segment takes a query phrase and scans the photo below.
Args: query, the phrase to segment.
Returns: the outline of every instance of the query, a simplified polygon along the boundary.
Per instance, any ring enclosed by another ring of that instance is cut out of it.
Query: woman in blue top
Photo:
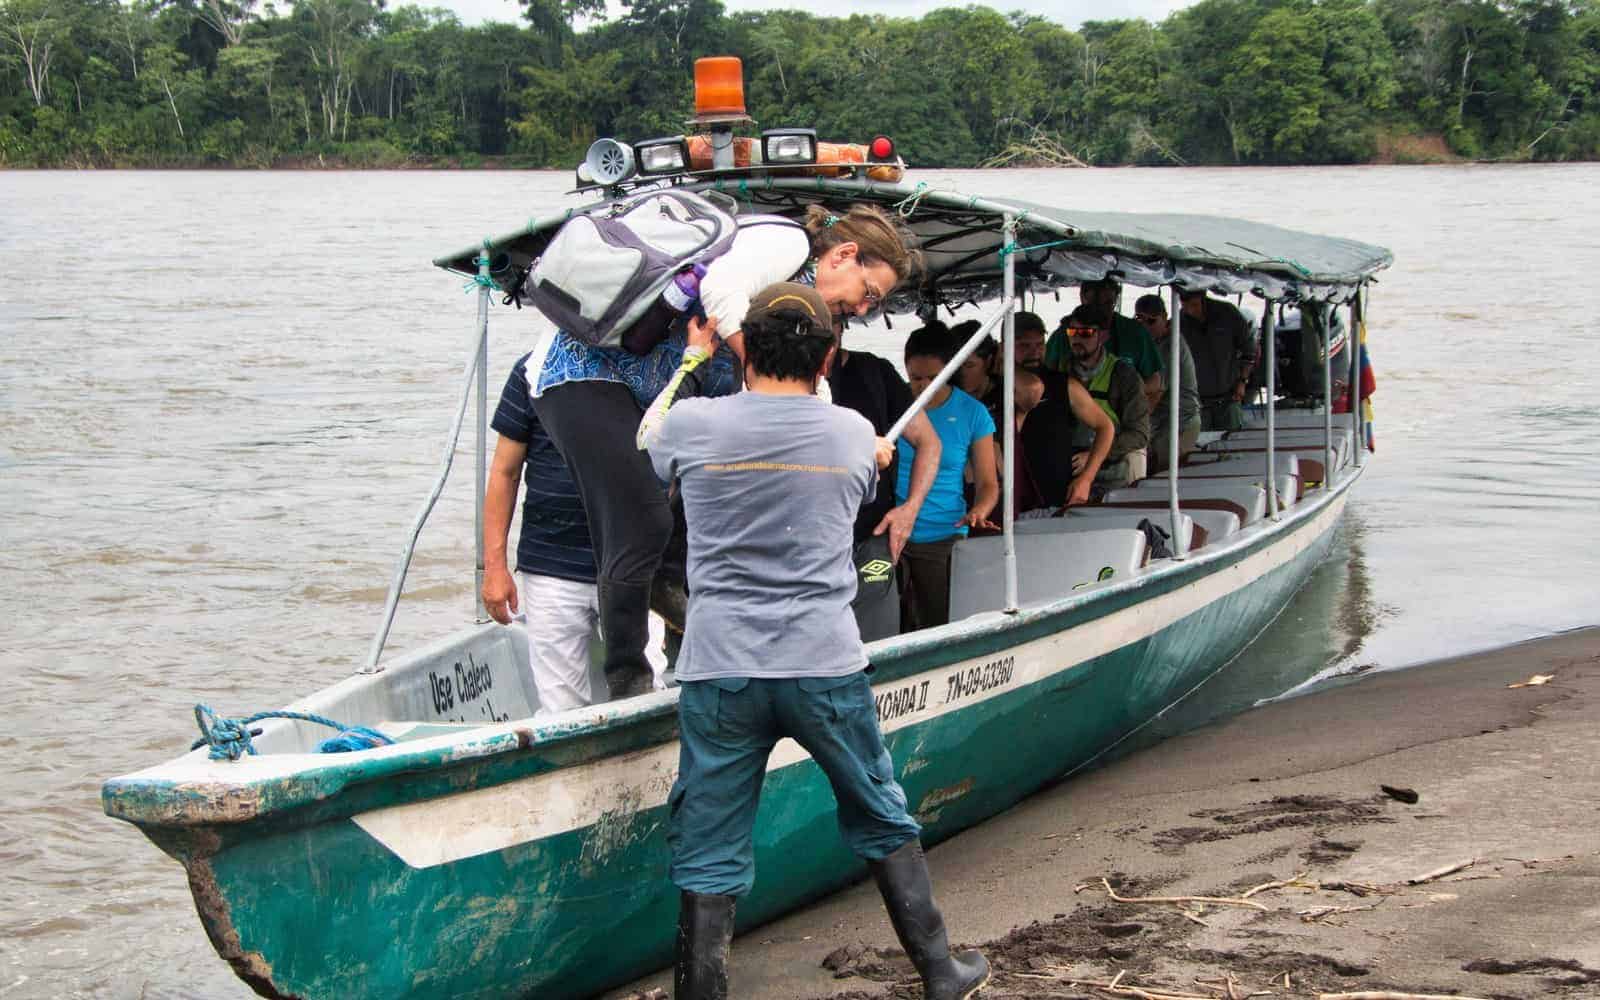
[[[995,423],[984,405],[962,390],[945,384],[933,398],[925,411],[941,441],[942,451],[936,480],[924,502],[898,566],[902,598],[902,632],[945,624],[949,618],[950,565],[953,545],[973,527],[996,528],[988,519],[1000,499],[994,452]],[[912,392],[920,395],[961,347],[943,324],[932,323],[911,333],[905,345],[905,364]],[[914,447],[903,439],[898,446],[903,450],[896,489],[897,502],[903,502],[909,491]],[[966,470],[970,468],[976,492],[971,510],[965,504]]]

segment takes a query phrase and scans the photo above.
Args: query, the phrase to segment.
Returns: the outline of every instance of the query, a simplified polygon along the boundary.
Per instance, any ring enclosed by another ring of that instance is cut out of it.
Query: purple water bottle
[[[704,316],[699,304],[699,284],[707,269],[705,264],[696,264],[677,273],[666,285],[660,296],[637,322],[621,336],[621,345],[635,355],[646,355],[667,337],[674,322],[685,314]]]
[[[700,282],[707,270],[706,265],[697,263],[691,267],[679,272],[663,291],[662,298],[676,313],[689,313],[698,306],[700,290]]]

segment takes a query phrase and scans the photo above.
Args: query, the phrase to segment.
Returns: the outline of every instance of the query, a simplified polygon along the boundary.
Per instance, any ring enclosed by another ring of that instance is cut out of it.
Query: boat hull
[[[666,800],[676,769],[675,724],[668,713],[632,726],[412,774],[388,775],[288,813],[231,824],[144,827],[153,840],[185,862],[201,919],[220,954],[263,995],[309,997],[585,997],[670,963],[678,894],[667,881]],[[1015,615],[987,614],[945,628],[940,640],[875,644],[873,662],[880,721],[896,770],[929,844],[950,837],[1101,756],[1238,654],[1283,608],[1331,546],[1351,481],[1248,540],[1088,599],[1062,601]],[[747,929],[861,878],[864,868],[845,848],[835,826],[834,800],[823,773],[790,741],[781,742],[770,763],[756,826],[756,887],[739,906],[739,928]]]

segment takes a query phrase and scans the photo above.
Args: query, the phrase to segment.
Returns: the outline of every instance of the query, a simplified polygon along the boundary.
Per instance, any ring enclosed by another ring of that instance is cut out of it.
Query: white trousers
[[[538,718],[590,705],[595,701],[590,675],[590,640],[599,628],[597,585],[519,571],[516,575],[519,588],[521,618],[528,634],[529,663],[539,704],[534,715]],[[649,617],[649,641],[644,652],[655,676],[655,688],[665,688],[666,657],[663,648],[666,625],[654,612]]]

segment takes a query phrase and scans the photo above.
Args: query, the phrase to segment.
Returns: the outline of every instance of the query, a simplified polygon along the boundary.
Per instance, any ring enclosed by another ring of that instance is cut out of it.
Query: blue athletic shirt
[[[517,571],[586,583],[595,582],[596,574],[592,544],[585,511],[569,469],[532,409],[526,367],[529,355],[522,356],[513,366],[490,426],[502,436],[527,445],[524,467],[524,500],[516,563]]]
[[[910,539],[914,542],[933,542],[967,534],[966,526],[956,527],[967,512],[964,494],[964,472],[973,440],[996,433],[994,421],[983,405],[961,389],[953,387],[944,405],[924,411],[942,442],[942,452],[935,482],[921,508]],[[903,437],[898,444],[900,451],[896,489],[896,504],[904,503],[909,493],[911,470],[915,457],[915,447]]]

